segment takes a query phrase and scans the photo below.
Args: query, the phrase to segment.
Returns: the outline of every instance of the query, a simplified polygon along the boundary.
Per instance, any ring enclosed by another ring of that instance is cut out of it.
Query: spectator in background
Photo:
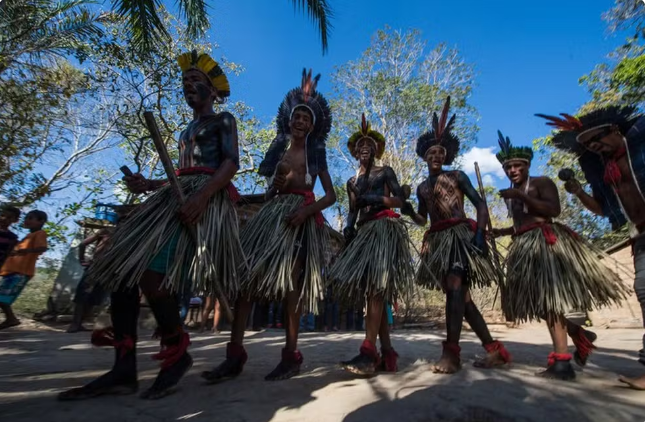
[[[16,245],[0,269],[0,308],[5,315],[5,321],[0,324],[0,330],[19,325],[19,321],[13,312],[11,306],[20,294],[27,283],[35,273],[35,268],[38,257],[47,250],[47,235],[42,229],[47,220],[47,213],[35,210],[29,212],[24,219],[23,226],[31,232]]]
[[[269,304],[268,319],[268,328],[282,328],[283,306],[281,301],[277,301]]]
[[[74,300],[75,305],[73,318],[71,323],[67,330],[68,334],[88,330],[82,324],[84,319],[91,314],[93,307],[101,305],[107,296],[107,292],[100,286],[96,285],[92,286],[87,283],[85,271],[76,289]],[[106,245],[110,238],[111,232],[108,228],[103,228],[95,234],[84,239],[79,246],[78,253],[79,262],[84,269],[88,267],[94,259]],[[96,244],[92,257],[88,259],[86,255],[87,246]]]
[[[18,236],[9,230],[11,225],[19,221],[20,215],[20,210],[12,206],[6,205],[0,209],[0,268],[14,247],[18,242]]]
[[[220,332],[218,327],[220,319],[220,304],[215,296],[207,296],[205,302],[205,304],[202,316],[200,332],[205,332],[206,324],[210,315],[210,312],[214,310],[212,333],[218,333]]]

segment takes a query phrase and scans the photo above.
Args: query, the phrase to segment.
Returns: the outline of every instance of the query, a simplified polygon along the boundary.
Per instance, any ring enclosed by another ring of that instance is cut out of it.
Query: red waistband
[[[176,170],[175,172],[177,176],[193,175],[202,174],[208,174],[213,175],[216,171],[217,170],[207,167],[190,167],[186,168],[181,168]]]
[[[313,191],[297,190],[291,190],[282,192],[278,194],[285,195],[291,194],[293,195],[304,196],[304,201],[302,205],[304,207],[311,205],[315,202],[315,195]],[[324,227],[324,218],[321,212],[317,212],[314,217],[317,227]]]
[[[191,175],[197,175],[202,174],[211,175],[215,174],[216,170],[208,167],[190,167],[188,168],[181,168],[176,170],[175,172],[178,177],[182,176]],[[230,200],[234,203],[238,203],[240,201],[241,197],[234,184],[230,182],[225,188]]]
[[[401,215],[395,212],[390,209],[385,209],[369,217],[364,220],[365,222],[378,220],[386,218],[393,218],[397,219],[401,217]]]
[[[557,223],[543,222],[537,222],[521,226],[522,227],[516,230],[513,236],[521,235],[538,228],[541,229],[542,233],[545,238],[547,245],[554,245],[557,241],[557,236],[553,230],[552,226],[555,224],[569,232],[574,238],[579,238],[579,235],[573,230],[567,226],[562,224]]]
[[[471,231],[475,232],[477,229],[477,222],[471,219],[465,218],[452,218],[433,222],[427,232],[436,232],[446,230],[460,224],[468,224]]]

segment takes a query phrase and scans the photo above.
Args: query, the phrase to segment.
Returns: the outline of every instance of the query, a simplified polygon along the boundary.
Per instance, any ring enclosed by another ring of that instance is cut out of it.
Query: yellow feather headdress
[[[192,69],[198,70],[205,74],[209,79],[218,92],[219,96],[223,98],[230,96],[230,88],[229,81],[218,63],[205,53],[198,53],[195,49],[192,52],[181,54],[177,59],[178,64],[183,72]]]

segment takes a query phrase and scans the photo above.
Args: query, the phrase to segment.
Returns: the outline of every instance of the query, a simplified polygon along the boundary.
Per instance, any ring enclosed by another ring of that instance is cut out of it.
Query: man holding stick
[[[575,373],[570,361],[574,357],[568,352],[567,334],[571,337],[576,348],[576,360],[583,366],[593,347],[591,335],[580,326],[564,318],[571,309],[590,310],[594,307],[620,302],[624,297],[624,289],[619,277],[597,259],[602,252],[594,249],[567,226],[553,221],[560,213],[561,208],[557,187],[551,179],[541,176],[529,177],[529,169],[533,154],[531,147],[516,147],[498,131],[500,150],[497,156],[512,184],[510,189],[500,190],[500,195],[505,199],[513,220],[513,227],[493,230],[493,236],[513,235],[513,240],[506,258],[507,274],[502,289],[502,307],[511,319],[520,321],[545,319],[553,342],[553,351],[548,355],[547,369],[536,375],[546,378],[564,380],[575,380]]]
[[[107,394],[130,394],[137,391],[136,347],[140,289],[146,297],[157,321],[162,350],[152,358],[161,361],[161,369],[152,386],[140,396],[146,399],[157,399],[173,392],[179,381],[192,365],[192,357],[188,354],[189,336],[183,331],[178,311],[177,293],[182,292],[184,283],[192,282],[195,290],[234,296],[237,292],[238,269],[245,263],[239,239],[237,217],[234,205],[239,196],[231,182],[238,168],[238,150],[236,120],[229,112],[215,113],[213,105],[230,95],[229,83],[218,63],[207,55],[193,52],[180,55],[178,62],[183,74],[183,90],[187,104],[193,109],[194,119],[180,135],[178,179],[172,172],[172,166],[153,122],[147,122],[169,180],[149,180],[137,173],[123,178],[133,193],[156,191],[117,228],[107,247],[88,269],[88,277],[94,282],[112,289],[111,310],[113,328],[93,335],[93,343],[101,345],[112,344],[116,349],[114,366],[111,371],[84,386],[60,393],[59,400],[79,400]]]
[[[440,118],[435,113],[433,117],[433,129],[417,140],[416,153],[428,164],[429,176],[417,189],[419,205],[417,214],[407,205],[403,211],[416,223],[424,227],[429,214],[431,222],[430,229],[426,232],[421,252],[421,263],[417,275],[417,283],[425,287],[440,287],[446,294],[446,319],[447,339],[443,343],[443,352],[440,361],[432,368],[435,373],[452,374],[461,368],[459,341],[464,317],[476,334],[487,352],[486,358],[476,362],[476,366],[488,368],[503,365],[511,360],[511,356],[500,341],[493,340],[485,321],[470,295],[469,288],[490,286],[494,282],[500,282],[502,275],[501,268],[486,256],[488,249],[485,232],[489,217],[486,203],[479,195],[464,172],[457,170],[444,171],[442,166],[452,164],[459,151],[459,140],[452,132],[455,115],[448,120],[450,101],[448,96]],[[470,200],[477,210],[477,221],[467,219],[464,209],[464,195]],[[441,285],[437,286],[433,274],[437,276]]]
[[[315,77],[303,70],[301,85],[288,93],[279,108],[277,119],[277,136],[271,144],[259,169],[259,173],[269,179],[269,188],[266,194],[267,203],[245,226],[240,235],[244,252],[248,260],[248,270],[242,276],[242,292],[236,303],[231,339],[228,343],[224,362],[211,371],[203,372],[202,377],[212,384],[239,376],[248,357],[242,343],[247,320],[252,308],[252,301],[284,301],[286,310],[286,344],[282,350],[280,363],[264,379],[269,381],[286,380],[298,374],[304,357],[297,348],[300,314],[317,311],[318,304],[324,297],[323,273],[330,240],[321,211],[335,203],[336,198],[326,160],[326,139],[331,127],[331,112],[325,98],[316,89],[320,74]],[[318,177],[325,192],[325,196],[316,201],[313,190]]]

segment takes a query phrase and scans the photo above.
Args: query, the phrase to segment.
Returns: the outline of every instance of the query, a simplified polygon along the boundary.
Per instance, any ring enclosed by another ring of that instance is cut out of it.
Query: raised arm
[[[604,216],[603,212],[602,207],[598,201],[590,195],[586,193],[577,179],[572,179],[565,182],[565,189],[570,193],[576,196],[585,207],[590,211],[595,214],[600,216]]]
[[[519,189],[514,188],[501,190],[500,195],[505,199],[511,199],[518,200],[526,205],[530,213],[536,215],[547,218],[554,218],[560,215],[561,209],[557,187],[553,181],[546,177],[532,179],[535,186],[539,193],[539,197],[534,197],[530,196]]]

